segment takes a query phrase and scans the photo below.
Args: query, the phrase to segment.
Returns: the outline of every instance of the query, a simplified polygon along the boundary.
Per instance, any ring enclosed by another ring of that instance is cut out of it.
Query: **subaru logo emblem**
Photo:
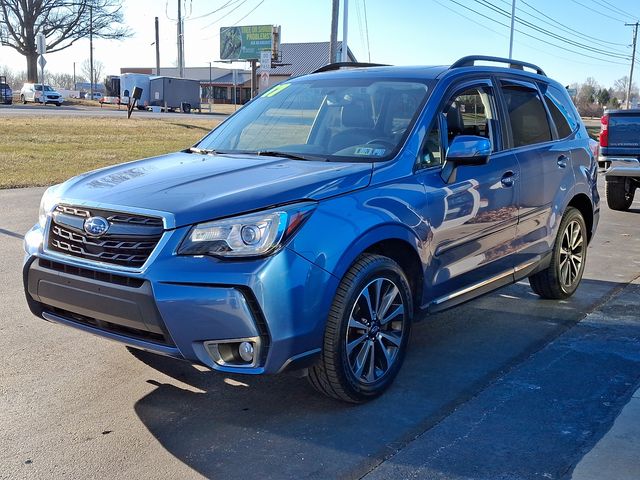
[[[104,234],[109,229],[110,225],[107,219],[97,216],[93,216],[95,217],[90,217],[85,220],[83,226],[84,230],[91,236],[99,236]]]

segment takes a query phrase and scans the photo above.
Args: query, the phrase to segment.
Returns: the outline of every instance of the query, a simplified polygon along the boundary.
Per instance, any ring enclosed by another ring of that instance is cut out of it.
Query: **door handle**
[[[560,155],[557,160],[557,165],[561,168],[566,168],[568,160],[568,158],[567,156],[563,154],[564,155]]]
[[[513,171],[509,171],[505,173],[504,173],[501,179],[501,184],[505,187],[512,187],[514,183],[515,179],[515,175]]]

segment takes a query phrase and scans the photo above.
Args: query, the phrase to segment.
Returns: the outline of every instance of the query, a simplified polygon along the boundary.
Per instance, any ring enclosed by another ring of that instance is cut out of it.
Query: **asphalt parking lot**
[[[608,429],[640,383],[640,324],[636,318],[640,285],[627,285],[640,275],[640,197],[629,212],[610,212],[603,201],[599,230],[590,247],[585,278],[574,298],[560,302],[539,300],[523,281],[447,312],[430,317],[415,327],[408,357],[394,386],[382,398],[362,406],[345,405],[318,396],[304,379],[289,375],[256,378],[218,374],[150,354],[133,354],[120,345],[35,318],[28,312],[21,287],[22,235],[36,219],[41,188],[0,191],[0,299],[0,478],[331,478],[563,478],[571,475],[574,467]]]

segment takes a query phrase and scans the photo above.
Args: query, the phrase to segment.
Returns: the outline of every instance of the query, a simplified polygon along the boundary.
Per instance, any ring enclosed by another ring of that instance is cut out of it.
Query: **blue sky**
[[[370,53],[372,62],[396,64],[447,64],[464,55],[477,54],[508,56],[509,19],[498,10],[510,11],[511,0],[349,0],[349,46],[360,61],[367,61]],[[516,0],[517,16],[554,34],[555,38],[521,25],[516,26],[514,46],[514,57],[539,64],[551,76],[565,84],[582,81],[590,75],[606,86],[629,72],[629,60],[620,57],[631,55],[632,28],[624,26],[625,21],[632,22],[640,16],[640,2],[636,0]],[[197,18],[229,2],[229,0],[186,0],[185,53],[187,66],[205,66],[218,59],[219,45],[218,33],[220,26],[270,24],[282,25],[282,42],[327,41],[329,36],[331,0],[232,0],[227,8],[202,18]],[[135,32],[134,37],[123,41],[94,41],[95,58],[105,63],[105,74],[117,74],[122,66],[154,66],[155,60],[153,23],[156,15],[160,20],[161,66],[174,66],[176,55],[175,26],[176,0],[124,0],[125,21]],[[88,57],[88,41],[80,41],[67,50],[47,56],[47,69],[53,72],[72,72],[74,60],[79,64]],[[6,64],[13,69],[25,69],[24,59],[7,47],[0,47],[0,65]],[[364,7],[365,2],[369,37],[367,49]],[[545,43],[524,34],[533,35],[554,45]],[[562,39],[567,39],[575,45],[566,44]]]

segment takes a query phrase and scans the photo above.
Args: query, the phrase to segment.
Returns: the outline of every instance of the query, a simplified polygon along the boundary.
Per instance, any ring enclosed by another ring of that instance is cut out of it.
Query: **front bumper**
[[[285,247],[272,256],[255,260],[227,261],[206,257],[177,256],[173,253],[189,228],[168,231],[159,246],[161,250],[142,272],[126,272],[98,263],[90,266],[71,257],[67,258],[50,254],[41,247],[45,238],[37,225],[26,235],[25,242],[24,285],[28,303],[33,313],[47,320],[70,326],[135,347],[201,364],[217,370],[236,373],[276,373],[288,367],[303,366],[314,359],[320,350],[327,314],[338,282],[336,278],[291,250]],[[229,365],[213,357],[207,347],[210,341],[228,341],[254,339],[258,348],[256,361],[250,365]]]

